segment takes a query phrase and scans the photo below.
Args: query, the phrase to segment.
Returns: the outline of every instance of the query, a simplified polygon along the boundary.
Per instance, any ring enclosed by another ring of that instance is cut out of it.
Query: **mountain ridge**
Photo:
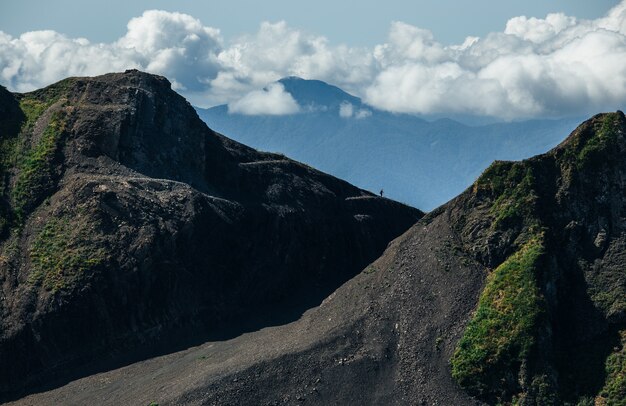
[[[20,403],[87,399],[96,394],[108,404],[158,402],[177,404],[237,404],[243,401],[256,404],[441,404],[470,405],[489,404],[554,405],[621,404],[625,391],[626,312],[623,261],[626,250],[626,194],[626,117],[621,112],[597,115],[581,124],[563,143],[546,153],[521,162],[501,161],[493,163],[466,191],[428,214],[390,244],[382,255],[295,322],[248,333],[228,341],[215,341],[174,354],[72,382],[63,388],[33,396]]]
[[[283,153],[347,180],[365,189],[377,192],[381,189],[390,197],[427,211],[444,203],[463,191],[494,159],[510,160],[523,159],[544,152],[558,144],[582,120],[576,117],[556,120],[533,120],[526,122],[498,123],[476,126],[469,126],[450,119],[440,119],[430,122],[414,115],[388,113],[374,108],[335,87],[324,82],[290,78],[281,80],[288,85],[285,91],[302,104],[300,112],[281,116],[230,114],[226,105],[206,109],[196,108],[200,117],[212,127],[258,149]]]
[[[283,302],[296,308],[305,300],[312,300],[351,276],[422,215],[420,211],[374,195],[280,155],[259,152],[211,131],[199,118],[189,103],[171,89],[171,83],[162,77],[133,70],[90,78],[71,78],[28,94],[12,94],[0,88],[1,155],[0,277],[2,292],[0,304],[0,363],[14,367],[0,371],[0,391],[3,396],[30,389],[39,382],[73,372],[79,367],[104,358],[113,359],[181,332],[205,334],[217,331],[222,324],[252,316],[258,307]]]
[[[520,405],[619,404],[625,397],[626,314],[624,264],[626,251],[626,118],[621,111],[596,115],[583,123],[551,151],[522,161],[495,161],[461,194],[427,214],[359,189],[278,154],[261,153],[211,131],[164,78],[134,71],[91,78],[72,78],[36,92],[16,96],[0,88],[1,194],[0,285],[0,362],[13,368],[0,372],[1,395],[17,404],[81,403],[98,398],[104,404],[166,403],[179,404],[294,404],[516,404]],[[62,378],[36,391],[36,384],[111,354],[131,353],[166,336],[186,333],[188,328],[204,334],[189,348],[120,367],[119,360],[95,376],[93,370]],[[220,332],[229,320],[240,326],[263,304],[288,309],[312,292],[317,305],[295,319],[267,320],[211,341],[208,332]]]
[[[199,398],[229,402],[240,397],[254,396],[260,402],[294,398],[294,394],[314,404],[340,403],[435,404],[471,405],[480,403],[537,405],[556,404],[618,404],[624,400],[623,364],[626,286],[623,273],[626,233],[622,219],[626,211],[623,157],[626,153],[626,118],[619,112],[595,116],[587,121],[551,152],[520,162],[496,162],[465,192],[426,216],[393,243],[384,254],[326,300],[303,324],[340,318],[307,351],[288,353],[232,375],[250,383],[248,387],[229,383],[229,377],[218,379],[179,398],[191,403]],[[314,372],[300,372],[295,380],[282,380],[279,375],[301,370],[309,362]],[[271,390],[263,389],[276,379],[279,384]]]
[[[292,95],[297,103],[306,110],[307,106],[319,106],[330,109],[337,109],[343,101],[360,107],[363,104],[360,98],[351,95],[338,87],[319,80],[306,80],[296,76],[291,76],[278,80],[276,83],[282,84],[286,92]]]

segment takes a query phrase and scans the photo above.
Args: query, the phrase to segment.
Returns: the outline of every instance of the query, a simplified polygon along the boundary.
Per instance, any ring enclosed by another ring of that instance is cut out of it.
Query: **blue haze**
[[[452,198],[469,186],[493,160],[519,160],[547,151],[559,143],[582,121],[581,117],[552,120],[539,120],[471,126],[449,119],[429,121],[410,115],[386,113],[363,104],[361,100],[321,81],[287,78],[280,81],[303,109],[300,113],[282,116],[252,116],[228,113],[227,105],[206,109],[197,108],[200,117],[213,129],[243,143],[261,150],[281,153],[374,192],[384,189],[386,196],[425,210],[430,210]],[[339,110],[342,101],[351,103],[355,112],[361,109],[373,112],[370,116],[361,119],[340,117]]]

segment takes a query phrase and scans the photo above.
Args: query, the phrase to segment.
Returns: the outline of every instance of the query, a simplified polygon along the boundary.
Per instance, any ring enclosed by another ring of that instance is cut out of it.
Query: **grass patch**
[[[529,226],[535,223],[533,219],[533,212],[538,196],[535,188],[536,180],[532,166],[524,162],[495,162],[488,168],[474,184],[474,193],[486,193],[495,199],[490,209],[490,213],[493,217],[492,229],[501,229],[518,224],[525,224]]]
[[[36,285],[40,284],[46,289],[55,292],[73,287],[87,272],[100,265],[106,260],[106,252],[93,243],[94,232],[90,228],[70,220],[69,215],[58,218],[51,218],[36,237],[30,249],[30,257],[32,265],[32,269],[28,279],[29,283]]]
[[[525,361],[535,345],[538,322],[542,314],[543,300],[536,278],[537,264],[544,251],[543,234],[537,234],[526,243],[488,276],[486,285],[479,299],[478,306],[459,343],[451,360],[452,375],[457,382],[471,394],[484,398],[503,400],[502,396],[510,396],[514,393],[506,393],[506,385],[502,385],[503,380],[517,386],[517,372]]]
[[[18,139],[17,135],[11,137],[7,137],[0,140],[0,166],[2,173],[8,170],[12,167],[14,167],[17,161],[18,143]],[[4,182],[4,179],[1,180]]]
[[[617,139],[617,124],[620,120],[619,113],[606,113],[599,118],[594,118],[590,127],[585,128],[569,141],[563,155],[567,162],[572,163],[574,169],[593,168],[602,165],[610,154],[616,151]]]
[[[510,179],[510,174],[511,170],[516,164],[516,163],[504,161],[495,161],[487,168],[475,182],[473,186],[473,192],[476,194],[480,192],[485,192],[493,196],[497,196],[503,193],[508,185],[507,179]]]
[[[50,105],[32,97],[23,96],[20,100],[19,107],[23,114],[23,119],[19,131],[11,134],[7,133],[2,135],[0,142],[0,169],[2,174],[18,164],[20,153],[20,140],[23,142],[34,126],[35,123],[40,116]],[[4,176],[2,176],[2,187],[4,190]]]
[[[56,101],[42,101],[37,98],[33,97],[25,96],[20,101],[19,105],[26,118],[23,124],[22,131],[27,131],[33,128],[36,121],[42,115],[44,111],[52,105]]]
[[[19,171],[12,192],[12,199],[16,217],[20,224],[23,220],[24,216],[36,203],[41,196],[51,185],[53,162],[59,147],[62,134],[65,130],[65,123],[63,115],[59,112],[53,114],[48,125],[44,131],[39,142],[23,153],[19,160],[17,167]]]
[[[545,252],[547,230],[542,219],[539,205],[544,189],[551,193],[553,165],[544,165],[541,159],[519,162],[494,162],[473,185],[474,198],[481,209],[488,210],[487,216],[491,221],[490,231],[496,242],[513,241],[513,253],[488,276],[476,309],[451,359],[452,376],[467,392],[491,404],[560,404],[557,375],[546,365],[552,365],[540,356],[540,339],[547,321],[546,304],[539,281],[544,272],[539,267]],[[619,127],[621,116],[615,113],[598,116],[581,128],[555,155],[556,168],[560,168],[563,179],[568,182],[580,171],[593,172],[618,159]],[[597,405],[615,405],[626,406],[626,349],[622,348],[606,360],[607,379],[605,387],[597,398],[589,397],[580,399],[581,405],[593,402]],[[595,303],[609,315],[621,313],[626,306],[620,283],[599,274],[592,277],[590,293]]]
[[[618,349],[608,357],[605,364],[606,372],[606,381],[596,400],[595,404],[603,406],[626,406],[626,330],[620,331],[621,341],[621,348]]]
[[[505,189],[505,190],[495,201],[490,210],[491,214],[495,217],[491,227],[500,228],[516,222],[523,222],[532,217],[532,210],[538,198],[534,189],[535,179],[531,166],[523,168],[521,163],[514,166],[506,180],[508,184],[515,185]]]
[[[590,165],[597,165],[605,160],[607,150],[609,150],[615,142],[617,133],[615,123],[617,118],[617,113],[609,113],[604,116],[601,122],[595,124],[595,135],[590,138],[584,143],[584,147],[577,153],[577,167],[582,168]]]
[[[20,131],[26,121],[25,115],[20,108],[18,101],[5,89],[0,86],[0,98],[6,109],[0,122],[0,236],[4,234],[12,219],[11,211],[8,202],[5,201],[5,195],[10,177],[10,170],[14,165]]]
[[[23,223],[24,217],[36,204],[43,194],[52,185],[52,167],[53,159],[58,149],[60,139],[65,127],[65,118],[61,112],[55,112],[37,142],[33,143],[34,137],[33,130],[37,121],[47,109],[67,95],[68,90],[75,80],[70,78],[43,89],[33,92],[16,96],[21,114],[21,128],[14,134],[7,134],[0,139],[0,188],[6,193],[8,173],[12,168],[16,169],[16,176],[14,186],[10,193],[10,198],[13,210],[12,222],[18,226]],[[0,214],[1,220],[6,222],[8,216]]]
[[[624,292],[624,288],[620,286],[611,286],[611,282],[606,277],[603,273],[601,273],[592,277],[589,288],[593,302],[607,315],[617,314],[626,311],[626,296]]]

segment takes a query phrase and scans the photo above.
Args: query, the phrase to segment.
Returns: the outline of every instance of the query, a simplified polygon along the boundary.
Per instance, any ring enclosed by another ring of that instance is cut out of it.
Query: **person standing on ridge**
[[[384,193],[383,189],[381,189],[380,192],[379,191],[381,197],[383,197]]]

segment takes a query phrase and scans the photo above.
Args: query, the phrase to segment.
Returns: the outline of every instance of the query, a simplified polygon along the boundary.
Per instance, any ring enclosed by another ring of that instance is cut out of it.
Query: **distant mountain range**
[[[449,119],[430,121],[412,115],[384,112],[366,104],[360,99],[322,81],[288,77],[279,81],[300,107],[299,113],[287,115],[247,115],[229,112],[227,104],[207,109],[196,108],[201,118],[213,129],[260,150],[282,153],[374,192],[384,189],[385,195],[424,210],[430,210],[449,200],[470,185],[490,163],[496,160],[518,160],[545,152],[556,145],[582,121],[580,117],[551,120],[536,120],[473,126]]]

